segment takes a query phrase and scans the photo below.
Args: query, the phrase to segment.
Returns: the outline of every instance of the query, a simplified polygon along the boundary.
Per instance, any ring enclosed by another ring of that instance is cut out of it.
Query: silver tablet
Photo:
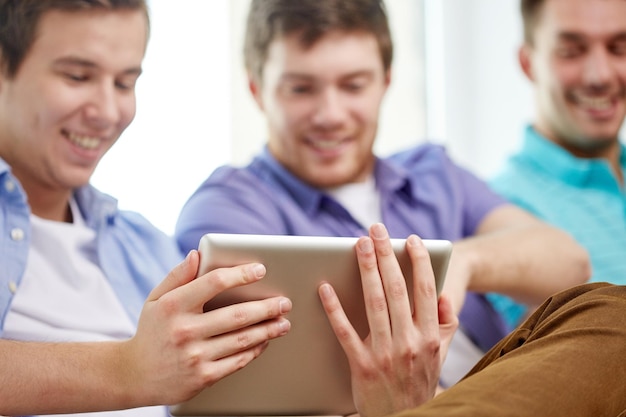
[[[224,234],[207,234],[201,240],[199,247],[201,262],[199,275],[217,267],[231,266],[249,262],[261,262],[266,266],[267,274],[261,281],[225,292],[207,304],[205,310],[243,301],[281,295],[289,297],[294,305],[288,317],[292,324],[289,334],[273,341],[262,355],[247,366],[206,389],[189,401],[172,407],[171,411],[174,416],[252,416],[347,415],[356,412],[352,398],[348,363],[323,310],[317,291],[320,281],[328,281],[333,285],[348,317],[362,338],[369,334],[355,250],[357,238]],[[448,240],[424,240],[430,256],[435,276],[437,292],[441,291],[452,246]],[[405,277],[410,277],[411,266],[404,239],[392,239],[392,243]],[[412,287],[410,278],[407,282],[410,292]]]

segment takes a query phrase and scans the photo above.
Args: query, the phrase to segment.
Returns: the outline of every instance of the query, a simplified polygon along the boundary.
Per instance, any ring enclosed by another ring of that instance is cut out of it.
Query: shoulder
[[[155,226],[151,222],[138,212],[127,210],[120,210],[117,205],[117,200],[89,185],[78,189],[75,195],[81,211],[88,225],[100,234],[100,242],[109,247],[115,246],[132,253],[143,248],[154,257],[161,260],[169,266],[178,263],[182,256],[173,239]]]
[[[428,143],[424,143],[392,155],[386,159],[387,162],[400,169],[405,171],[406,176],[420,182],[428,181],[428,177],[432,181],[445,183],[449,185],[457,184],[464,185],[467,181],[487,184],[470,171],[459,164],[452,159],[443,145]]]
[[[534,190],[539,182],[545,182],[551,180],[542,169],[536,166],[527,158],[520,154],[515,154],[508,158],[503,166],[489,181],[490,186],[499,193],[508,195],[521,194],[526,194]]]
[[[244,166],[223,165],[214,170],[204,182],[200,186],[198,190],[219,188],[226,189],[244,189],[252,191],[257,190],[262,187],[267,183],[268,171],[265,166],[256,159],[249,164]]]
[[[386,159],[391,162],[406,167],[415,167],[419,162],[420,166],[424,166],[425,163],[441,161],[450,161],[450,160],[445,149],[442,145],[426,142],[391,155]]]

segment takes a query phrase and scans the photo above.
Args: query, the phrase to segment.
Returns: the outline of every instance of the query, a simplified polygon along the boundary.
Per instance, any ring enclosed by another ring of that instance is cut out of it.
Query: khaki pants
[[[438,416],[499,416],[562,416],[573,417],[626,416],[626,286],[616,286],[601,283],[578,286],[551,297],[527,320],[486,354],[464,379],[434,399],[418,408],[400,413],[397,417]]]

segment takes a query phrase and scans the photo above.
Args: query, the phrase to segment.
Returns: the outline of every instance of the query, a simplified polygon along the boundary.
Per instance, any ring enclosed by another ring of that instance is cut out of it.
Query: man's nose
[[[584,78],[586,83],[593,86],[600,87],[606,85],[611,82],[615,74],[615,59],[605,47],[598,47],[593,49],[592,49],[585,59],[584,68]]]
[[[329,88],[319,93],[313,118],[314,124],[324,126],[332,126],[341,123],[346,113],[345,104],[341,92],[333,88]]]
[[[121,114],[121,107],[119,99],[119,94],[115,86],[103,83],[94,88],[93,95],[86,109],[86,113],[89,120],[98,128],[105,128],[109,126],[114,125],[120,120]]]

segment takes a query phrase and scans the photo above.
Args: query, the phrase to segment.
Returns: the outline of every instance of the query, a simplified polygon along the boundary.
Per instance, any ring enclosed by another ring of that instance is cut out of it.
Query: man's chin
[[[590,156],[601,156],[613,147],[617,145],[618,141],[618,134],[614,132],[610,133],[604,132],[596,132],[590,132],[585,134],[576,141],[569,144],[575,147],[581,152]]]

